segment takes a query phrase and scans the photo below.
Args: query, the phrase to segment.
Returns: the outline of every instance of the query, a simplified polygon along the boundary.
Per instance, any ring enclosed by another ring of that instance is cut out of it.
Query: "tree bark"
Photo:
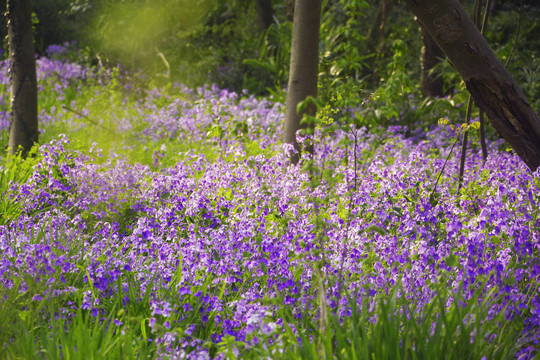
[[[368,49],[374,52],[382,52],[384,46],[386,29],[386,23],[390,13],[392,10],[394,3],[392,0],[382,0],[381,5],[379,9],[368,36]]]
[[[540,166],[540,119],[531,107],[520,88],[495,55],[477,28],[457,0],[405,0],[424,28],[428,31],[463,79],[477,107],[485,111],[491,122],[501,137],[506,140],[529,168],[534,171]]]
[[[421,89],[424,97],[441,97],[444,95],[443,90],[443,81],[439,74],[434,71],[435,66],[439,64],[444,56],[438,45],[424,28],[421,28],[421,33],[423,44],[421,51]]]
[[[287,8],[287,12],[286,17],[287,21],[293,22],[294,16],[295,0],[286,0]]]
[[[256,6],[258,18],[259,28],[263,31],[270,27],[273,22],[273,15],[272,0],[256,0]]]
[[[382,0],[382,1],[368,36],[367,43],[367,49],[369,54],[375,54],[372,58],[368,60],[368,67],[369,67],[364,75],[369,75],[370,83],[373,87],[377,87],[379,83],[379,65],[384,48],[386,35],[386,23],[394,5],[394,0]]]
[[[283,137],[284,143],[293,144],[299,153],[291,156],[291,163],[297,163],[299,160],[300,147],[296,140],[296,133],[301,127],[300,123],[304,113],[314,115],[316,108],[312,105],[307,107],[305,111],[301,112],[297,112],[297,105],[309,96],[316,97],[317,93],[319,48],[319,36],[321,5],[321,0],[296,0],[294,14],[290,67],[290,71],[286,104],[286,116]]]
[[[9,44],[10,66],[11,119],[10,134],[8,145],[10,153],[16,153],[21,147],[24,155],[30,150],[34,143],[38,142],[37,99],[36,65],[32,32],[31,9],[31,0],[7,0],[7,7],[8,30]]]

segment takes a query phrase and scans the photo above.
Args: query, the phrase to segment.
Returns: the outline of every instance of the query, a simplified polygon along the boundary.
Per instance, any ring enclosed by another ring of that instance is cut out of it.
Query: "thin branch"
[[[105,126],[104,126],[97,121],[80,112],[65,105],[62,105],[62,108],[73,113],[86,120],[92,124],[115,135],[118,136],[122,136],[111,129]]]
[[[480,136],[481,144],[483,159],[484,165],[487,160],[488,154],[486,142],[485,125],[484,117],[484,113],[480,108],[479,112],[480,132]]]
[[[451,155],[452,155],[453,151],[459,140],[459,133],[450,150],[437,177],[436,181],[432,190],[429,197],[431,198],[432,195],[436,192],[439,181],[443,173]]]
[[[458,181],[458,194],[462,186],[464,173],[467,148],[468,134],[468,126],[470,123],[471,114],[472,106],[472,97],[473,96],[469,95],[466,114],[466,122],[467,128],[465,128],[462,144],[462,148],[461,155],[459,172]]]
[[[514,54],[519,37],[521,28],[522,12],[523,5],[523,1],[521,1],[518,16],[518,22],[517,26],[518,26],[515,40],[512,47],[511,51],[504,65],[506,67],[509,63]]]

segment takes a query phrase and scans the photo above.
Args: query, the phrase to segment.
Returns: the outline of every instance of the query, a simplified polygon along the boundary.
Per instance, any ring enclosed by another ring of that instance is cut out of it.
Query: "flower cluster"
[[[94,149],[86,154],[72,149],[66,135],[41,146],[39,159],[28,181],[10,188],[21,207],[21,217],[0,228],[0,297],[15,289],[32,304],[56,297],[57,311],[68,323],[80,308],[98,318],[106,318],[119,302],[125,311],[114,319],[115,328],[139,327],[141,315],[161,357],[221,357],[220,347],[231,338],[250,347],[265,341],[275,341],[283,328],[283,308],[296,317],[319,318],[321,297],[334,315],[349,316],[353,301],[362,306],[401,283],[400,296],[423,307],[431,302],[437,283],[464,294],[466,300],[482,285],[493,297],[492,314],[505,311],[506,319],[523,319],[523,348],[534,347],[540,339],[540,241],[538,213],[540,174],[529,172],[516,155],[499,151],[497,143],[491,146],[489,159],[482,165],[481,154],[472,150],[467,159],[463,190],[457,192],[457,158],[445,163],[455,132],[438,126],[419,139],[404,138],[400,128],[389,129],[383,139],[362,129],[338,130],[330,137],[316,132],[317,145],[312,159],[319,172],[309,174],[298,166],[291,166],[278,149],[284,106],[212,87],[191,90],[176,85],[176,95],[156,90],[139,99],[130,118],[122,119],[123,130],[143,145],[168,141],[190,143],[195,146],[179,155],[173,165],[159,167],[128,162],[120,156],[104,156]],[[58,75],[59,93],[71,83],[89,76],[86,69],[40,59],[40,79]],[[218,158],[210,158],[196,149],[205,142],[222,153]],[[247,148],[254,144],[273,153],[250,155]],[[311,178],[321,177],[315,186]]]

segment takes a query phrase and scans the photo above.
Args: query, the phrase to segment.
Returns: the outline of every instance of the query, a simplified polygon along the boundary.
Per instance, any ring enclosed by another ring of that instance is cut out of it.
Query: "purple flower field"
[[[21,321],[28,325],[62,321],[66,328],[80,316],[105,324],[114,335],[134,331],[155,348],[155,358],[224,358],[229,342],[236,356],[263,345],[278,348],[288,322],[309,320],[316,324],[324,310],[341,319],[351,316],[352,308],[374,308],[379,298],[398,286],[398,298],[421,309],[428,306],[441,288],[461,295],[466,303],[480,288],[491,318],[503,313],[504,321],[521,327],[514,357],[534,358],[540,342],[540,172],[532,172],[499,142],[490,144],[489,157],[484,165],[480,151],[472,150],[468,155],[463,189],[457,194],[458,150],[450,157],[436,186],[436,181],[458,133],[448,126],[435,126],[423,136],[407,139],[398,125],[385,130],[383,136],[360,129],[343,129],[326,136],[317,130],[312,174],[287,162],[280,139],[285,105],[211,87],[191,90],[179,85],[157,91],[132,90],[136,85],[118,72],[97,72],[76,64],[43,58],[38,60],[41,135],[46,141],[28,161],[1,159],[5,175],[12,161],[25,170],[0,180],[4,213],[0,219],[0,317],[0,351],[7,351],[17,340],[12,328]],[[0,139],[7,144],[8,94],[0,96]],[[84,149],[83,142],[93,143],[91,134],[107,133],[109,155],[98,144]],[[1,63],[0,87],[7,87],[6,65]],[[145,154],[142,160],[134,159],[135,154]],[[102,128],[84,119],[97,120]]]

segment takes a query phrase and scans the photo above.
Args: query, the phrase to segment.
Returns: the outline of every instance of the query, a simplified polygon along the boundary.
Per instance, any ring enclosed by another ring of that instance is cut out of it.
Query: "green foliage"
[[[291,23],[285,20],[286,7],[284,1],[273,1],[275,23],[262,35],[257,25],[254,3],[244,0],[206,0],[196,3],[192,0],[182,0],[151,2],[144,0],[37,0],[32,3],[36,21],[36,52],[43,54],[49,45],[75,40],[86,53],[86,61],[114,64],[120,62],[126,67],[136,71],[140,70],[157,84],[179,81],[192,86],[214,81],[221,87],[239,91],[245,88],[255,94],[263,94],[283,88],[287,81],[290,49]],[[390,82],[388,69],[394,61],[395,50],[392,46],[396,40],[403,41],[409,51],[403,54],[402,62],[408,66],[402,70],[414,84],[419,82],[420,69],[418,61],[421,44],[418,28],[403,3],[393,4],[388,14],[382,43],[373,47],[372,29],[382,2],[352,1],[326,1],[321,24],[321,43],[320,80],[328,89],[352,81],[370,93],[382,80],[387,86]],[[519,6],[503,7],[492,14],[487,39],[504,63],[512,56],[508,66],[537,112],[540,108],[539,79],[537,23],[539,8],[530,5],[524,5],[519,16]],[[464,88],[460,78],[447,62],[440,63],[446,93],[463,92]],[[395,115],[393,109],[381,109],[380,122]],[[402,94],[402,109],[411,107],[406,95]],[[1,0],[0,7],[5,7],[5,0]]]
[[[401,40],[396,40],[392,47],[394,53],[392,62],[388,64],[387,68],[383,74],[381,83],[371,94],[363,87],[364,83],[360,83],[352,79],[343,79],[321,78],[319,87],[321,102],[325,103],[322,122],[326,125],[334,122],[337,127],[347,126],[366,127],[370,132],[383,132],[387,126],[400,124],[415,127],[427,120],[426,127],[431,122],[430,115],[452,109],[447,102],[434,100],[417,105],[418,86],[411,78],[407,68],[406,59],[408,55],[407,44]],[[331,131],[329,127],[325,127],[325,131]],[[435,103],[440,106],[435,109]]]
[[[271,25],[261,37],[258,49],[258,58],[250,59],[246,59],[242,62],[254,70],[255,74],[262,71],[268,80],[262,80],[257,86],[265,86],[272,88],[282,89],[287,83],[289,72],[289,67],[291,50],[292,30],[292,22],[285,22],[281,23],[275,23]],[[246,78],[245,80],[251,83],[257,80]],[[247,86],[247,88],[252,90],[253,86]]]
[[[92,148],[94,143],[98,143],[106,154],[113,149],[120,151],[120,141],[125,139],[118,133],[119,119],[127,117],[134,116],[136,112],[131,101],[135,101],[138,96],[125,90],[122,78],[123,74],[116,68],[108,72],[104,72],[103,76],[109,76],[107,87],[109,92],[102,91],[103,85],[101,75],[91,79],[70,83],[63,97],[59,99],[55,94],[55,79],[50,77],[48,82],[42,84],[44,90],[39,93],[39,103],[41,112],[56,120],[46,125],[40,137],[42,143],[49,142],[59,134],[63,133],[68,134],[75,132],[81,135],[70,145],[75,149],[87,151]]]
[[[121,359],[150,358],[155,355],[155,345],[144,335],[148,332],[140,318],[144,313],[141,308],[134,312],[131,305],[125,309],[121,306],[124,295],[121,291],[111,304],[105,304],[108,314],[107,318],[101,319],[90,314],[89,310],[82,310],[83,291],[54,297],[46,295],[40,302],[28,299],[29,294],[42,292],[47,293],[46,288],[36,289],[31,283],[28,289],[22,291],[20,282],[10,290],[1,292],[5,301],[0,306],[0,313],[5,321],[0,327],[0,342],[7,345],[0,352],[1,358],[18,359]],[[79,308],[74,317],[64,319],[61,309],[71,304]],[[67,279],[68,284],[78,279]],[[24,280],[30,281],[30,276]],[[4,325],[10,327],[2,329]],[[116,324],[113,320],[120,321]]]
[[[392,44],[392,49],[394,53],[392,62],[387,67],[386,73],[383,77],[384,81],[375,91],[372,96],[374,103],[374,110],[373,114],[378,124],[384,127],[388,126],[393,120],[394,124],[404,113],[413,107],[414,92],[417,88],[412,80],[406,71],[405,57],[408,53],[405,41],[397,40]]]
[[[334,82],[340,80],[350,79],[357,82],[362,80],[365,73],[365,68],[369,66],[366,60],[375,56],[375,54],[369,52],[367,48],[367,38],[368,32],[366,19],[370,5],[364,0],[355,0],[353,1],[343,1],[333,2],[323,13],[320,32],[321,42],[321,73],[328,77],[330,82]]]
[[[488,315],[491,299],[479,290],[472,299],[468,299],[466,306],[461,305],[464,300],[460,295],[451,295],[442,285],[436,289],[436,296],[425,310],[418,312],[414,305],[409,306],[409,301],[399,293],[399,286],[390,291],[387,297],[379,300],[375,316],[378,319],[388,319],[388,321],[378,321],[374,324],[370,322],[368,316],[369,312],[365,304],[361,311],[353,309],[353,316],[342,324],[337,317],[332,318],[335,329],[336,346],[327,341],[324,349],[327,356],[340,350],[340,358],[366,358],[370,357],[379,358],[423,359],[440,358],[442,353],[445,359],[479,358],[486,356],[491,359],[504,359],[511,355],[516,338],[509,336],[505,328],[499,327],[499,323],[504,321],[502,313],[491,319]],[[324,335],[327,339],[333,332],[328,332]],[[352,339],[351,343],[346,339]]]
[[[507,64],[507,68],[521,87],[536,113],[540,112],[540,54],[538,54],[538,49],[540,45],[540,39],[538,36],[540,26],[536,20],[540,15],[540,8],[536,7],[525,6],[521,8],[517,7],[512,10],[500,11],[490,18],[490,27],[491,31],[488,32],[488,40],[495,50],[498,57],[505,64]]]
[[[509,359],[517,349],[516,344],[519,327],[516,323],[505,323],[503,311],[494,316],[489,315],[493,299],[489,294],[485,294],[481,288],[469,299],[464,299],[459,293],[451,294],[445,286],[436,286],[434,299],[422,311],[416,306],[411,294],[403,294],[399,284],[389,289],[388,293],[376,298],[359,302],[351,300],[359,298],[359,294],[350,294],[349,303],[354,304],[347,310],[348,316],[339,316],[331,310],[325,300],[319,300],[319,304],[315,309],[319,317],[326,316],[324,321],[312,322],[312,314],[294,315],[284,310],[278,314],[284,321],[276,339],[269,341],[263,337],[261,345],[245,350],[245,345],[230,338],[223,342],[221,350],[229,356],[240,353],[243,358],[253,359],[261,354],[278,359],[433,359],[437,358],[452,359],[480,359],[484,357],[491,359]]]
[[[25,183],[33,173],[33,166],[38,162],[37,151],[38,147],[36,146],[27,154],[26,158],[22,158],[21,152],[14,156],[9,154],[4,158],[0,167],[0,225],[6,225],[21,215],[20,200],[19,196],[21,185]]]
[[[155,354],[155,345],[140,336],[141,331],[136,328],[130,328],[126,326],[118,327],[116,331],[111,331],[110,327],[116,327],[112,321],[111,316],[103,321],[93,317],[83,311],[79,310],[75,318],[70,321],[67,325],[62,319],[54,321],[54,315],[50,313],[51,323],[30,328],[22,321],[15,324],[16,334],[16,340],[7,347],[7,353],[10,359],[63,359],[67,358],[74,359],[145,359],[152,358]]]

